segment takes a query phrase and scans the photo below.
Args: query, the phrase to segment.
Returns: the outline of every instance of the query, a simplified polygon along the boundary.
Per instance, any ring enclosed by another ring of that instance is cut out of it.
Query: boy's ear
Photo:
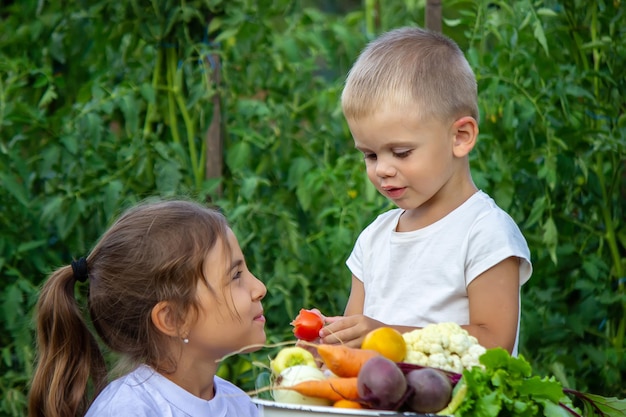
[[[473,148],[476,142],[479,130],[477,121],[472,117],[466,116],[456,120],[452,126],[454,138],[453,149],[454,156],[459,158],[466,157]]]
[[[177,321],[169,301],[161,301],[152,308],[151,315],[151,320],[157,329],[164,334],[173,337],[180,337],[180,325]]]

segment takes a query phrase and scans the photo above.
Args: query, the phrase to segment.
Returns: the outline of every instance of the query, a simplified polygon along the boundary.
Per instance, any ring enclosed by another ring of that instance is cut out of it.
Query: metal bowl
[[[325,406],[303,405],[282,403],[258,398],[252,398],[252,400],[257,406],[260,412],[260,417],[320,417],[327,416],[331,417],[336,416],[369,417],[398,417],[409,416],[416,417],[435,416],[434,414],[421,414],[409,412],[400,412],[380,410],[360,409],[348,409]],[[446,417],[444,416],[436,416],[439,417]]]

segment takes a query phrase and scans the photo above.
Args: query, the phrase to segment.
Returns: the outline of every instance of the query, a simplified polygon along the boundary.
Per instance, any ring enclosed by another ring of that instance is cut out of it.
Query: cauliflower
[[[458,373],[462,373],[463,369],[469,369],[475,366],[480,366],[479,357],[487,350],[476,341],[478,340],[457,324],[450,322],[432,324],[403,334],[407,347],[405,362],[423,366],[428,366]]]

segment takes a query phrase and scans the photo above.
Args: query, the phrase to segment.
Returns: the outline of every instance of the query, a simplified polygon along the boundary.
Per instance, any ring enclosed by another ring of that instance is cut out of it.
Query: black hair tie
[[[86,259],[83,256],[76,261],[72,260],[71,265],[72,269],[75,280],[81,282],[85,282],[88,277],[88,267]]]

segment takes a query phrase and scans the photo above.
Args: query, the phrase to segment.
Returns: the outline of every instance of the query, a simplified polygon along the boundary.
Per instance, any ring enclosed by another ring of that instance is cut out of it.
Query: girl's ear
[[[455,121],[452,126],[454,138],[453,149],[454,156],[460,158],[467,156],[474,146],[475,146],[479,130],[477,121],[473,117],[465,116]]]
[[[151,312],[151,319],[156,328],[164,334],[173,337],[180,337],[180,323],[177,321],[171,305],[168,301],[161,301],[154,306]]]

